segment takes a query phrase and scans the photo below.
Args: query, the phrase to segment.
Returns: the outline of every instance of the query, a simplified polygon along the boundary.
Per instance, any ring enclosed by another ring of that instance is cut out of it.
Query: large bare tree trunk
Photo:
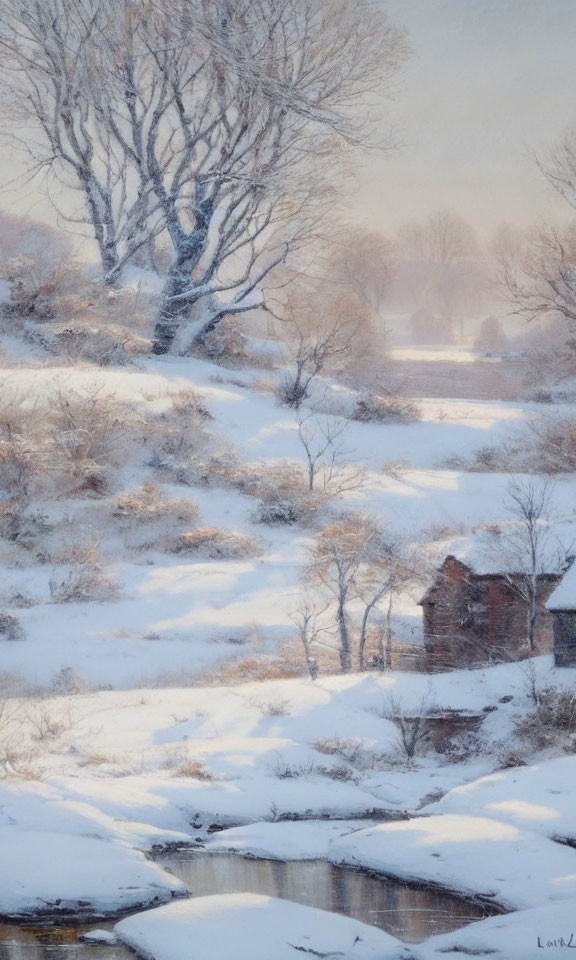
[[[393,597],[394,596],[390,595],[386,616],[386,652],[385,665],[387,670],[392,670],[392,619]]]
[[[366,605],[362,620],[358,645],[358,668],[361,673],[365,670],[365,662],[364,657],[369,618],[377,600]]]
[[[338,602],[337,616],[337,620],[340,643],[339,657],[341,669],[343,673],[350,672],[352,664],[351,662],[350,639],[348,626],[345,609],[344,601],[341,597]]]
[[[169,352],[172,346],[176,335],[183,321],[189,314],[195,302],[194,294],[185,295],[191,285],[191,275],[194,264],[192,258],[180,262],[172,268],[166,282],[157,322],[154,330],[153,353],[158,354],[165,354]]]

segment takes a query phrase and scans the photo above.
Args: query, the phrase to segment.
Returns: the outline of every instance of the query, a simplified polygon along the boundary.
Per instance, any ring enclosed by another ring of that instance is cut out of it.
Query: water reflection
[[[185,882],[190,888],[193,897],[240,892],[259,893],[346,915],[380,928],[408,943],[419,942],[434,934],[447,933],[497,911],[469,903],[443,892],[412,887],[393,880],[372,877],[353,870],[336,867],[324,860],[283,862],[251,859],[232,854],[207,854],[185,851],[161,857],[158,862]],[[89,945],[78,942],[78,935],[95,927],[111,930],[115,924],[98,922],[90,926],[66,927],[0,925],[0,960],[134,960],[134,954],[122,945]]]
[[[59,927],[39,926],[19,927],[15,925],[0,924],[0,960],[134,960],[134,953],[121,945],[88,945],[78,941],[78,937],[84,932],[95,928],[111,930],[115,923],[98,923],[85,927]]]
[[[181,878],[191,889],[193,896],[242,892],[260,893],[343,914],[378,927],[407,942],[419,942],[434,934],[446,933],[496,912],[487,907],[472,904],[440,891],[411,887],[397,881],[373,877],[356,871],[337,867],[325,861],[300,861],[284,862],[244,858],[233,854],[203,854],[179,853],[162,858],[162,866]]]

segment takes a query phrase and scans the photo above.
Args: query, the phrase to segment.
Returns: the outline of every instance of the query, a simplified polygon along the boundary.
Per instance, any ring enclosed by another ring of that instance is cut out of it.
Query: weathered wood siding
[[[429,668],[437,670],[448,669],[473,663],[513,659],[527,652],[527,627],[528,605],[513,580],[503,575],[476,575],[467,565],[450,556],[443,564],[435,581],[423,600],[424,641]],[[552,650],[554,632],[552,615],[545,609],[545,605],[560,576],[541,575],[538,584],[538,611],[535,628],[535,642],[538,653]]]
[[[556,667],[572,667],[576,666],[576,611],[555,611],[553,614],[554,626],[554,654]]]

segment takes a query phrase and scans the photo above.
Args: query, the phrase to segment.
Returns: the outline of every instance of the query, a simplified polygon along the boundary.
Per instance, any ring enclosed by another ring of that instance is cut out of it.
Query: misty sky
[[[388,160],[376,155],[361,164],[361,187],[352,204],[354,216],[385,232],[406,219],[423,216],[437,208],[448,207],[468,218],[487,237],[498,224],[506,221],[527,225],[539,216],[554,218],[566,215],[568,209],[550,190],[526,156],[527,147],[543,148],[572,121],[576,122],[576,0],[388,0],[387,6],[393,20],[408,27],[414,53],[396,84],[394,113],[402,128],[403,146]],[[50,206],[37,187],[2,191],[0,203],[5,208],[52,220]],[[6,149],[0,152],[0,177],[5,182],[15,176],[22,162]]]
[[[381,229],[440,207],[449,207],[472,221],[485,236],[504,220],[527,226],[539,216],[555,218],[569,214],[569,207],[555,196],[526,156],[528,147],[543,148],[576,119],[576,0],[388,0],[387,7],[393,20],[408,27],[414,53],[397,85],[394,109],[403,126],[403,148],[386,162],[372,157],[367,164],[358,204],[360,216],[372,225]]]

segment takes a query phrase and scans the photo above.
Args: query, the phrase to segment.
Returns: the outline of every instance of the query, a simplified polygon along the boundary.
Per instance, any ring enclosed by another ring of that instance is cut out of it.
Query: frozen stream
[[[248,858],[226,853],[206,854],[185,850],[160,857],[157,862],[183,880],[190,888],[193,896],[245,892],[263,894],[342,914],[378,927],[409,943],[419,942],[434,934],[446,933],[497,912],[493,908],[466,901],[443,891],[410,886],[388,878],[379,878],[354,870],[337,867],[326,861],[316,860],[288,862]],[[134,955],[121,945],[88,945],[77,941],[81,933],[95,928],[111,930],[115,923],[95,922],[86,926],[18,926],[14,924],[0,925],[0,960],[89,960],[127,960]]]

